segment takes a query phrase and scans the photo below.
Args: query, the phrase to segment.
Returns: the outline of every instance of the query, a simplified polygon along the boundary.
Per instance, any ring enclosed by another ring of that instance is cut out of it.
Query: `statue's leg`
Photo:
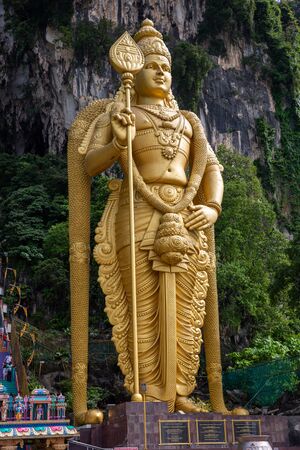
[[[153,208],[141,200],[135,207],[135,237],[137,302],[138,351],[139,359],[139,381],[146,385],[147,400],[168,401],[170,410],[174,411],[174,403],[176,396],[176,289],[175,274],[159,272],[153,269],[153,262],[150,255],[151,251],[151,244],[148,250],[143,249],[145,234],[155,236],[156,230],[155,225],[152,231]],[[121,206],[118,213],[116,222],[118,257],[122,281],[126,294],[128,309],[130,318],[132,312],[131,299],[130,249],[128,239],[126,239],[128,228],[128,208]],[[127,337],[127,341],[131,362],[133,362],[133,343],[132,328],[130,325]]]
[[[144,383],[148,385],[156,385],[160,384],[159,333],[158,308],[158,294],[159,290],[158,273],[152,271],[152,264],[148,259],[148,252],[139,250],[139,243],[136,243],[136,261],[137,293],[137,316],[138,338],[139,373],[140,383]],[[131,296],[131,277],[129,261],[130,253],[130,248],[127,246],[120,250],[118,254],[122,280],[127,299],[130,318],[132,317]],[[132,362],[133,360],[133,340],[132,327],[130,327],[128,335],[128,346]]]
[[[195,254],[190,256],[189,271],[177,273],[177,382],[176,386],[177,390],[176,410],[181,410],[195,412],[199,411],[198,407],[188,400],[187,396],[191,394],[195,387],[195,378],[199,368],[199,356],[202,339],[201,329],[203,325],[205,310],[205,301],[208,285],[208,279],[207,272],[199,267],[199,258]]]
[[[159,293],[159,273],[152,270],[152,261],[149,260],[149,251],[140,249],[141,242],[147,229],[153,213],[153,208],[144,202],[140,202],[136,205],[135,212],[135,240],[136,266],[137,310],[138,344],[139,366],[139,382],[147,385],[147,392],[150,397],[151,386],[160,386],[161,382],[160,378],[159,325],[158,299]],[[118,260],[122,282],[125,291],[128,308],[128,312],[131,321],[132,312],[131,301],[131,282],[130,259],[129,231],[128,205],[124,194],[124,201],[121,205],[118,212],[116,222],[116,237]],[[127,337],[127,343],[131,361],[133,364],[133,341],[132,328],[130,325]]]

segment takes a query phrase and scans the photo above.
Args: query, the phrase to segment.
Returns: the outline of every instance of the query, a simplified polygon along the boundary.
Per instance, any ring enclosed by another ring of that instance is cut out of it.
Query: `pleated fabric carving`
[[[128,338],[130,326],[130,319],[128,303],[121,277],[119,263],[116,250],[115,235],[115,220],[118,209],[120,192],[122,180],[113,180],[108,184],[111,191],[104,213],[100,222],[99,222],[95,231],[95,240],[97,244],[94,249],[94,257],[99,266],[99,276],[98,280],[106,297],[106,304],[105,311],[113,328],[112,333],[112,339],[118,353],[118,363],[125,377],[124,386],[130,391],[132,391],[133,385],[133,372],[131,360],[128,348]]]

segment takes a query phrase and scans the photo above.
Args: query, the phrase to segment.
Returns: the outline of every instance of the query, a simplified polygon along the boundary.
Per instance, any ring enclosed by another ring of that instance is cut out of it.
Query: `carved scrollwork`
[[[77,363],[73,368],[72,378],[74,383],[77,385],[82,383],[86,382],[87,378],[87,365],[84,363]]]
[[[185,257],[187,260],[187,254],[190,244],[187,232],[184,227],[181,215],[174,213],[167,213],[162,216],[160,225],[157,232],[154,244],[154,250],[166,264],[175,265],[181,262]]]
[[[111,191],[105,210],[102,216],[101,220],[98,224],[95,230],[95,239],[96,245],[93,252],[93,256],[98,264],[110,264],[114,261],[116,249],[115,246],[115,240],[114,236],[115,230],[114,220],[118,205],[119,199],[119,195],[122,183],[122,180],[115,179],[110,181],[108,186]]]
[[[70,258],[70,262],[85,263],[87,259],[88,260],[89,260],[90,254],[90,249],[89,245],[84,242],[76,242],[71,245],[69,250]]]
[[[116,252],[115,235],[115,220],[118,209],[120,192],[122,184],[122,180],[114,179],[109,182],[109,188],[111,192],[101,219],[97,226],[96,231],[95,240],[97,244],[94,249],[94,257],[99,266],[99,276],[98,280],[106,297],[106,304],[105,311],[107,314],[110,322],[113,326],[112,335],[112,339],[118,353],[118,363],[125,377],[125,387],[131,392],[133,388],[133,375],[132,366],[129,354],[127,339],[130,323],[127,300],[122,282],[118,260]]]
[[[214,363],[216,364],[210,364],[206,369],[209,382],[215,383],[217,382],[221,382],[222,380],[222,368],[220,364]]]

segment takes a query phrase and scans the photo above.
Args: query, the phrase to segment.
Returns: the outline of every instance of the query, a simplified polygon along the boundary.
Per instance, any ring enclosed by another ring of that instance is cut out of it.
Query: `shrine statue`
[[[223,193],[222,168],[207,141],[200,120],[194,113],[179,110],[171,90],[171,56],[159,33],[147,18],[134,38],[137,44],[131,43],[128,33],[119,44],[119,48],[111,55],[112,64],[117,67],[118,59],[134,67],[134,53],[136,44],[143,60],[142,69],[133,75],[124,73],[124,82],[114,98],[95,101],[79,113],[70,130],[68,155],[69,165],[71,289],[73,385],[74,411],[78,423],[100,421],[97,411],[87,411],[86,403],[88,339],[89,239],[90,179],[108,168],[119,160],[124,173],[124,180],[112,180],[109,185],[111,192],[103,215],[96,229],[94,256],[99,265],[99,280],[106,299],[106,312],[112,327],[112,336],[118,355],[118,362],[125,379],[124,384],[134,401],[140,401],[139,385],[146,385],[146,401],[166,401],[170,411],[197,412],[202,410],[188,398],[196,386],[200,350],[203,335],[211,405],[215,412],[228,413],[223,398],[221,374],[219,328],[216,282],[214,236],[213,226],[220,214]],[[133,179],[133,191],[134,221],[130,223],[130,168]],[[128,158],[131,142],[133,159]],[[131,226],[135,228],[131,245]],[[125,97],[129,89],[130,98]]]

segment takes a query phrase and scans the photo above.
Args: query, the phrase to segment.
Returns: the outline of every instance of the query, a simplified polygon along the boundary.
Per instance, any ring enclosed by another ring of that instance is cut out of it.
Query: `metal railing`
[[[94,445],[88,444],[72,439],[68,441],[68,449],[71,450],[114,450],[112,449],[102,448]]]

